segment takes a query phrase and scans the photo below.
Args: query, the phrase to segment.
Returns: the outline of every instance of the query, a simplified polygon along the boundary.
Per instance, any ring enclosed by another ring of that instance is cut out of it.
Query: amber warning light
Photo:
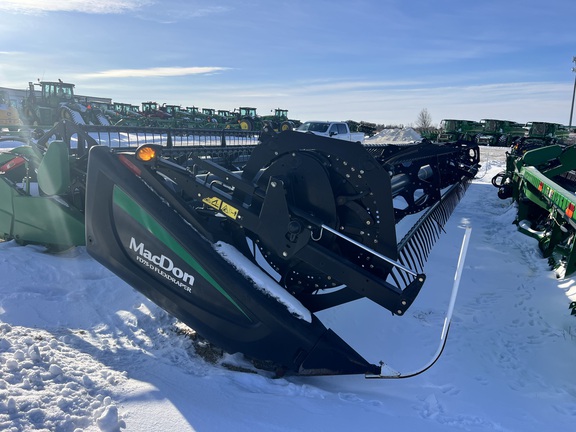
[[[148,146],[141,146],[136,152],[136,158],[141,161],[144,162],[149,162],[153,160],[157,157],[157,152],[155,148]]]

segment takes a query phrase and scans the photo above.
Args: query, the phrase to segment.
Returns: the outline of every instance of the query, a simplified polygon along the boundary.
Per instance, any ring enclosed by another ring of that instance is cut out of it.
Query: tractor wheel
[[[240,127],[242,130],[251,131],[253,128],[253,124],[251,120],[252,119],[246,118],[240,120]]]
[[[283,121],[285,122],[282,122],[280,127],[280,131],[285,131],[289,130],[290,131],[294,129],[292,122],[287,121]]]

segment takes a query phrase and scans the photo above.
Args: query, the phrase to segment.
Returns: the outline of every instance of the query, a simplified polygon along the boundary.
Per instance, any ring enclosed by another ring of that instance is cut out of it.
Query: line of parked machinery
[[[70,120],[77,124],[138,126],[195,128],[233,128],[247,130],[260,130],[265,122],[271,122],[276,129],[286,130],[295,128],[301,123],[297,120],[288,119],[288,110],[277,108],[271,116],[260,116],[256,114],[256,108],[242,107],[233,111],[206,108],[200,109],[194,106],[183,108],[178,105],[159,104],[151,101],[143,102],[141,107],[132,104],[116,102],[107,102],[103,99],[80,97],[74,94],[74,84],[59,81],[48,81],[30,82],[29,87],[21,101],[13,101],[5,94],[1,95],[4,115],[0,116],[0,125],[16,129],[21,126],[51,127],[60,120]]]
[[[548,144],[561,143],[569,138],[569,128],[562,124],[547,122],[530,122],[525,124],[507,120],[489,119],[483,119],[479,121],[452,119],[443,119],[439,130],[423,133],[423,137],[432,141],[443,142],[461,141],[474,142],[480,145],[489,146],[510,147],[520,140],[537,140],[544,141]]]
[[[249,131],[260,131],[265,124],[271,124],[273,129],[277,131],[292,130],[301,125],[301,121],[288,118],[288,110],[278,108],[270,115],[264,116],[258,115],[255,107],[240,107],[232,111],[190,106],[184,108],[179,105],[160,104],[150,101],[142,102],[141,106],[118,102],[107,102],[101,98],[92,98],[74,95],[75,84],[59,81],[49,81],[29,82],[29,87],[21,101],[11,100],[7,94],[0,91],[0,129],[15,131],[25,127],[46,130],[61,120],[66,119],[78,124],[98,125],[109,126],[109,125],[215,129],[237,129]],[[562,142],[568,138],[569,132],[568,128],[561,124],[545,122],[532,122],[525,124],[507,120],[485,119],[478,121],[454,119],[443,119],[438,130],[422,132],[422,137],[435,142],[469,141],[480,145],[508,147],[520,139],[538,139],[545,140],[549,143]],[[358,122],[347,120],[351,132],[363,132],[367,137],[377,133],[377,124],[362,121]]]

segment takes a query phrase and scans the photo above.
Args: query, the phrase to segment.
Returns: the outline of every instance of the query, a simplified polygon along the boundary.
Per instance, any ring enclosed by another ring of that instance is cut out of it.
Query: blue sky
[[[425,107],[436,124],[443,118],[471,119],[496,118],[518,121],[550,121],[568,124],[575,76],[572,59],[576,54],[576,2],[572,0],[486,0],[482,1],[454,0],[296,0],[290,1],[238,0],[0,0],[0,86],[25,89],[29,81],[61,79],[76,84],[77,94],[111,97],[114,101],[140,104],[144,101],[231,110],[240,106],[255,106],[262,115],[278,107],[288,109],[292,119],[364,120],[387,124],[411,124]]]

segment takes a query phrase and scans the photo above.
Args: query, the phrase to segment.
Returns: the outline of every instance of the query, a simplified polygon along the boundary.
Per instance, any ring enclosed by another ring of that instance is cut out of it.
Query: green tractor
[[[227,122],[234,117],[232,113],[228,110],[218,110],[217,112],[217,116],[222,119],[223,119],[223,122]]]
[[[299,120],[289,119],[288,114],[288,109],[282,109],[278,108],[274,110],[274,115],[264,116],[260,117],[262,122],[269,122],[275,131],[279,131],[280,132],[288,130],[294,130],[303,123]]]
[[[242,130],[250,131],[262,129],[263,123],[261,119],[256,112],[256,108],[250,107],[239,107],[238,111],[234,111],[237,120],[236,120]]]
[[[108,119],[109,123],[112,123],[112,119],[116,116],[115,105],[114,103],[110,103],[99,101],[90,101],[89,104],[90,108],[97,109]]]
[[[212,108],[202,108],[201,114],[202,114],[204,121],[203,127],[209,127],[207,128],[215,127],[219,127],[219,124],[216,112],[216,110]]]
[[[172,116],[168,113],[160,109],[160,108],[157,102],[147,101],[149,102],[142,102],[142,107],[141,112],[145,118],[144,123],[145,126],[158,127],[167,126],[165,127],[171,126],[172,122]]]
[[[180,105],[171,105],[164,103],[159,109],[164,112],[170,115],[171,121],[170,127],[189,127],[192,120],[190,115],[187,110],[183,109]]]
[[[180,105],[169,105],[164,103],[159,109],[169,114],[173,117],[176,118],[185,119],[189,119],[189,115],[187,111],[183,109]]]
[[[74,89],[75,85],[70,83],[65,83],[60,80],[57,82],[41,81],[37,83],[29,82],[29,88],[23,102],[23,113],[26,123],[31,126],[47,127],[50,128],[61,120],[69,120],[77,124],[109,125],[111,123],[98,108],[94,107],[87,102],[83,104],[78,101],[74,94]],[[35,86],[40,86],[40,93],[38,96]]]
[[[219,125],[221,125],[225,129],[238,129],[241,127],[237,121],[235,114],[228,110],[218,110],[215,117]]]
[[[478,135],[482,133],[483,129],[483,125],[479,122],[469,120],[449,119],[445,119],[441,121],[440,128],[441,130],[438,136],[437,142],[447,142],[460,141],[475,142]]]
[[[217,114],[215,109],[209,108],[202,108],[201,110],[195,106],[189,106],[181,110],[181,112],[186,114],[188,118],[188,122],[187,127],[207,129],[222,127],[225,122],[224,118]]]
[[[521,138],[525,135],[526,131],[525,125],[520,123],[505,120],[489,119],[483,119],[479,122],[484,126],[482,132],[477,139],[479,145],[506,147],[510,147],[517,140]]]
[[[127,103],[113,102],[113,108],[114,114],[112,118],[112,122],[116,125],[139,126],[144,125],[144,117],[140,110],[139,106]]]
[[[199,108],[195,106],[187,106],[184,110],[188,115],[190,119],[191,123],[191,127],[196,127],[204,121],[204,118],[201,113]]]
[[[185,108],[185,111],[192,116],[194,116],[200,113],[200,111],[198,107],[194,106],[189,106]]]

